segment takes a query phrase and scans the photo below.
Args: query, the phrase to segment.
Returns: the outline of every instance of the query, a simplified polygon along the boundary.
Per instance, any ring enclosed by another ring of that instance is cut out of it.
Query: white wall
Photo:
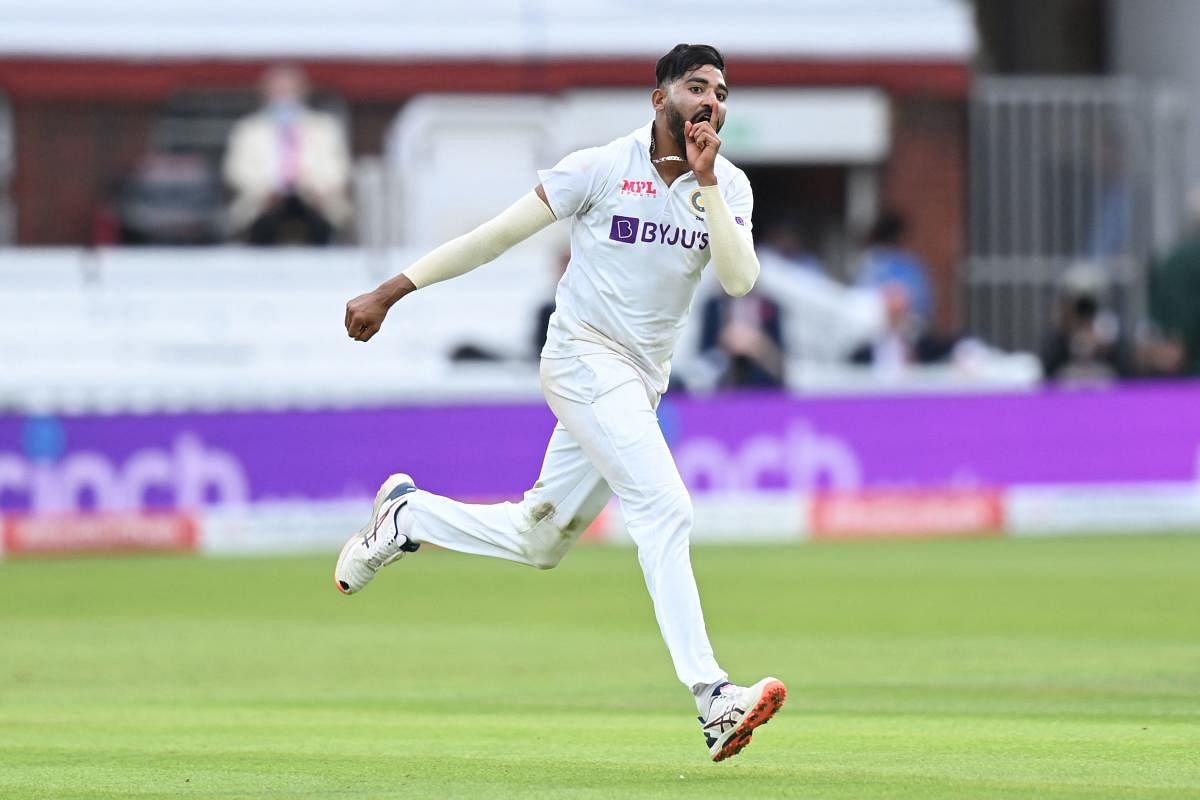
[[[606,0],[526,0],[514,4],[487,0],[443,0],[437,3],[415,3],[392,0],[256,0],[171,0],[155,3],[144,0],[0,0],[0,55],[24,55],[293,57],[442,58],[500,57],[657,56],[678,41],[712,42],[734,56],[754,55],[967,60],[976,49],[971,10],[965,0],[746,0],[732,5],[722,0]]]

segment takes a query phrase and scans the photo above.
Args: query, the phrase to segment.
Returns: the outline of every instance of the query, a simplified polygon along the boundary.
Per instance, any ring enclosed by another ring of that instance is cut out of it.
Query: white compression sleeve
[[[705,210],[705,218],[708,229],[712,263],[721,286],[730,296],[741,297],[752,289],[759,274],[760,266],[753,247],[752,234],[735,223],[732,213],[723,199],[718,185],[699,187]]]
[[[530,192],[492,219],[471,231],[436,248],[401,272],[418,288],[462,275],[494,259],[502,253],[555,221],[553,213],[535,192]]]

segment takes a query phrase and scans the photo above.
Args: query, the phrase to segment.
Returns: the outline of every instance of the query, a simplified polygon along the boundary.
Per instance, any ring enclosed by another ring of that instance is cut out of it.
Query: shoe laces
[[[373,549],[363,541],[368,550],[374,549],[366,559],[366,563],[369,568],[376,570],[391,563],[401,557],[403,544],[407,541],[407,537],[402,536],[399,531],[396,516],[402,504],[395,509],[388,512],[390,519],[388,523],[391,527],[391,537],[378,536],[376,545]]]
[[[368,557],[367,562],[368,567],[374,570],[377,570],[393,562],[401,557],[402,553],[399,549],[389,553],[382,546],[379,551]]]
[[[714,729],[718,733],[723,733],[726,728],[735,725],[745,711],[737,706],[739,687],[731,687],[732,691],[724,691],[713,698],[706,715],[702,720],[702,726],[706,730]]]

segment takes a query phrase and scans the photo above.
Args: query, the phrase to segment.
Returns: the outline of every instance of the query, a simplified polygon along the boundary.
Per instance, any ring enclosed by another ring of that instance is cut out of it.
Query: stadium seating
[[[0,349],[5,355],[0,381],[0,406],[15,410],[98,411],[201,408],[339,406],[463,396],[537,396],[537,380],[529,345],[537,307],[549,293],[551,267],[538,251],[518,248],[499,262],[459,280],[449,294],[444,286],[429,287],[419,302],[409,301],[368,346],[349,340],[342,327],[345,301],[406,265],[406,254],[359,251],[250,250],[234,249],[21,252],[0,263]],[[500,361],[453,367],[447,354],[465,342],[499,355]]]
[[[369,345],[349,340],[343,328],[345,302],[403,268],[416,252],[339,248],[329,250],[221,248],[8,251],[0,260],[0,407],[13,411],[100,412],[236,408],[343,407],[408,402],[536,398],[540,396],[532,342],[537,308],[551,296],[559,251],[553,237],[525,242],[496,261],[453,282],[429,287],[403,304]],[[807,390],[868,390],[1027,387],[1039,377],[1031,358],[976,350],[970,373],[958,365],[915,372],[902,384],[880,385],[872,376],[840,363],[846,348],[873,323],[872,300],[835,285],[769,273],[762,281],[787,309],[785,337],[790,347],[789,386]],[[680,343],[675,370],[696,390],[708,386],[704,362],[696,356],[698,322],[694,315]],[[493,357],[463,362],[451,359],[453,351],[468,345]],[[711,275],[707,275],[701,292],[717,290]]]

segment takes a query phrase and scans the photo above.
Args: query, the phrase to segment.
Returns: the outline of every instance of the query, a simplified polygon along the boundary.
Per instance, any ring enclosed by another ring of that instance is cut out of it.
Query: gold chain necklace
[[[661,157],[657,159],[653,158],[655,147],[655,141],[652,131],[649,149],[650,160],[653,165],[657,165],[666,162],[676,162],[687,163],[684,157],[677,155],[669,155]]]

